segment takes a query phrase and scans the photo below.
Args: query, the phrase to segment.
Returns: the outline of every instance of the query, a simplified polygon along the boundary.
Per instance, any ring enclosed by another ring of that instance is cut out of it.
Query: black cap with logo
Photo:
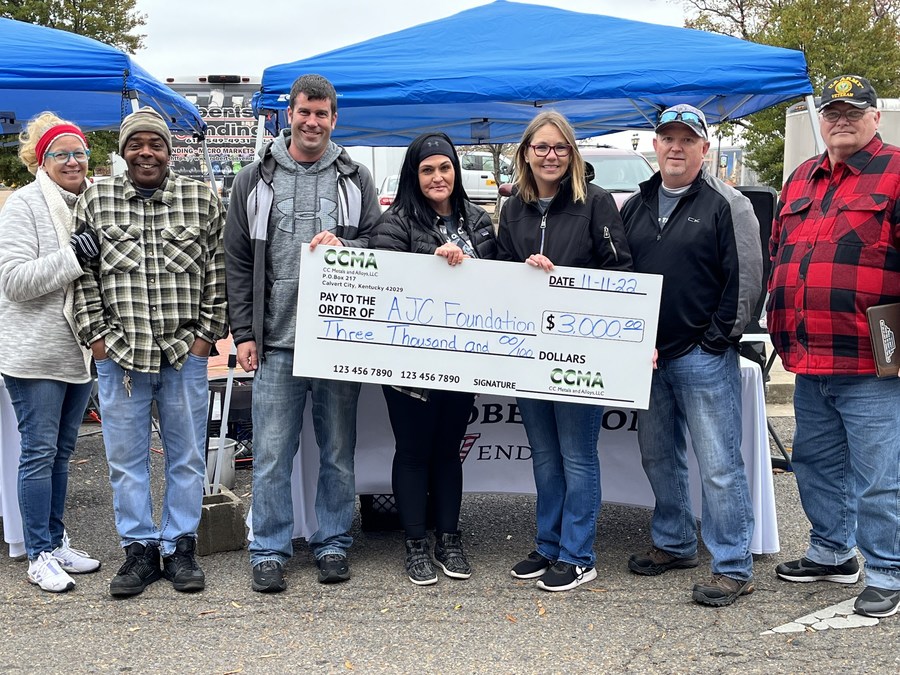
[[[877,106],[877,96],[875,90],[867,79],[854,75],[842,75],[827,82],[823,90],[819,107],[820,111],[830,104],[838,102],[844,102],[861,109]]]

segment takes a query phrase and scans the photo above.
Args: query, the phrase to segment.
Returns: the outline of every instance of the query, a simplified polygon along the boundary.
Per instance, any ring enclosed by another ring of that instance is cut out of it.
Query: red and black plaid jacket
[[[870,306],[900,301],[900,148],[884,144],[878,136],[845,162],[832,167],[826,153],[801,164],[787,180],[778,204],[770,244],[772,263],[767,311],[768,328],[785,368],[794,373],[813,375],[847,374],[874,374],[875,369],[865,312]]]

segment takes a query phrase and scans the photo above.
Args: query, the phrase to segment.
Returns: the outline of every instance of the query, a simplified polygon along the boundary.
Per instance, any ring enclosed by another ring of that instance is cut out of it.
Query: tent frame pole
[[[824,142],[820,134],[815,103],[814,96],[810,94],[804,97],[804,98],[810,123],[817,154],[821,154],[825,151]]]

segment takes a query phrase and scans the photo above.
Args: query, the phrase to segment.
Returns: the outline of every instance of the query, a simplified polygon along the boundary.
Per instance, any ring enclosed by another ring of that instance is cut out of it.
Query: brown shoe
[[[699,563],[698,555],[680,558],[663,550],[653,547],[645,555],[641,556],[636,554],[631,556],[628,562],[629,569],[636,574],[648,576],[657,576],[671,569],[684,569],[697,567]]]
[[[752,579],[741,580],[718,574],[714,574],[708,582],[694,585],[692,597],[694,601],[700,604],[717,607],[727,606],[735,602],[739,596],[751,594],[754,590]]]

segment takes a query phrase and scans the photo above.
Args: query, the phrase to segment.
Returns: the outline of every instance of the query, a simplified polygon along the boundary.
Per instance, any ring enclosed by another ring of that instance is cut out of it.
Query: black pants
[[[400,392],[389,386],[383,387],[396,446],[392,471],[392,485],[402,525],[408,538],[417,539],[426,537],[426,516],[430,493],[436,530],[440,533],[452,533],[457,531],[462,493],[462,467],[460,459],[460,447],[474,400],[474,394],[435,390],[430,390],[428,400],[424,401]]]

